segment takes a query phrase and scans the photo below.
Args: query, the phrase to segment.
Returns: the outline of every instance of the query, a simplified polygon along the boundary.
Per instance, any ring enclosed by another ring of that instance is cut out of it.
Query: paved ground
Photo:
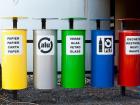
[[[87,84],[87,87],[83,89],[64,89],[59,86],[57,89],[51,90],[41,90],[43,91],[33,89],[32,83],[32,79],[30,82],[30,87],[26,90],[25,90],[18,92],[18,100],[16,101],[15,102],[12,98],[12,94],[8,94],[7,92],[2,92],[4,93],[0,95],[0,105],[140,105],[140,96],[138,93],[138,91],[131,91],[135,89],[128,89],[126,93],[127,94],[125,97],[120,95],[120,91],[119,87],[115,87],[110,89],[95,89],[91,88],[89,84]]]

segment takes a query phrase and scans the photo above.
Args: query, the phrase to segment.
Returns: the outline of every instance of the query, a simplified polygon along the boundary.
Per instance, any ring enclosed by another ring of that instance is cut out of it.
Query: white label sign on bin
[[[37,44],[36,42],[37,46],[36,44],[37,48],[37,55],[54,55],[55,44],[54,41],[54,39],[55,41],[54,36],[50,35],[38,35],[37,38]]]
[[[97,47],[96,46],[97,50],[95,51],[97,51],[97,55],[113,55],[113,36],[97,36],[97,45],[96,43]]]
[[[126,36],[125,41],[125,46],[126,52],[125,50],[126,54],[127,55],[139,55],[140,53],[140,36]]]
[[[8,55],[21,55],[22,53],[22,36],[20,35],[5,35],[5,54]]]
[[[66,36],[66,54],[69,55],[83,55],[83,42],[84,44],[83,40],[83,36],[79,35],[74,35],[76,36],[72,35],[74,36]]]

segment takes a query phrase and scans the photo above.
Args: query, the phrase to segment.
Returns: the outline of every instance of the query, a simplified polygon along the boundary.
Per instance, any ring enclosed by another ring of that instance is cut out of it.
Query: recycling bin
[[[92,44],[91,47],[92,50],[91,55],[92,53],[91,62],[91,73],[92,71],[91,78],[91,83],[92,87],[99,88],[109,88],[114,86],[114,31],[112,30],[101,30],[100,27],[100,21],[110,21],[113,19],[106,19],[102,18],[104,19],[91,19],[91,21],[96,21],[97,29],[98,30],[92,30],[91,33]]]
[[[27,30],[25,29],[17,29],[17,22],[18,18],[17,17],[13,17],[13,29],[5,29],[1,30],[2,51],[2,88],[8,90],[18,90],[27,88],[27,56],[26,52],[27,52],[26,40],[26,36]]]
[[[73,29],[73,23],[74,19],[78,20],[85,19],[83,18],[69,18],[70,29],[68,30],[62,30],[62,77],[61,75],[62,81],[62,87],[67,88],[83,88],[85,85],[85,42],[84,44],[85,38],[85,30],[77,30]]]
[[[118,84],[123,87],[129,87],[140,86],[140,30],[130,30],[124,29],[124,27],[122,27],[122,28],[119,32],[119,69],[118,80]],[[119,19],[120,22],[121,20],[122,26],[124,26],[124,22],[133,21],[140,21],[140,19]]]
[[[57,30],[53,29],[46,29],[46,19],[49,20],[56,19],[54,18],[43,18],[41,19],[42,23],[42,29],[34,30],[33,33],[33,41],[34,39],[33,48],[33,61],[34,79],[34,87],[37,89],[51,89],[56,88],[57,84]]]

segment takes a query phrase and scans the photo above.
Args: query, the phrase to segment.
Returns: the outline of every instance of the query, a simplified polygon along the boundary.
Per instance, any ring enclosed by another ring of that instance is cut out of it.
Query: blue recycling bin
[[[92,21],[96,21],[97,25],[97,30],[93,30],[91,31],[92,39],[92,54],[91,65],[92,73],[91,77],[92,77],[91,81],[91,85],[96,88],[109,88],[114,86],[114,31],[112,30],[100,30],[100,21],[110,21],[110,19],[92,19]]]

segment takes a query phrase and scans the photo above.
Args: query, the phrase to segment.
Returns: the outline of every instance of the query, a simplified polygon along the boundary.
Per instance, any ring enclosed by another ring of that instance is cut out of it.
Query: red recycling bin
[[[124,30],[119,32],[119,67],[118,80],[118,84],[121,86],[131,87],[134,86],[140,86],[140,30]]]

